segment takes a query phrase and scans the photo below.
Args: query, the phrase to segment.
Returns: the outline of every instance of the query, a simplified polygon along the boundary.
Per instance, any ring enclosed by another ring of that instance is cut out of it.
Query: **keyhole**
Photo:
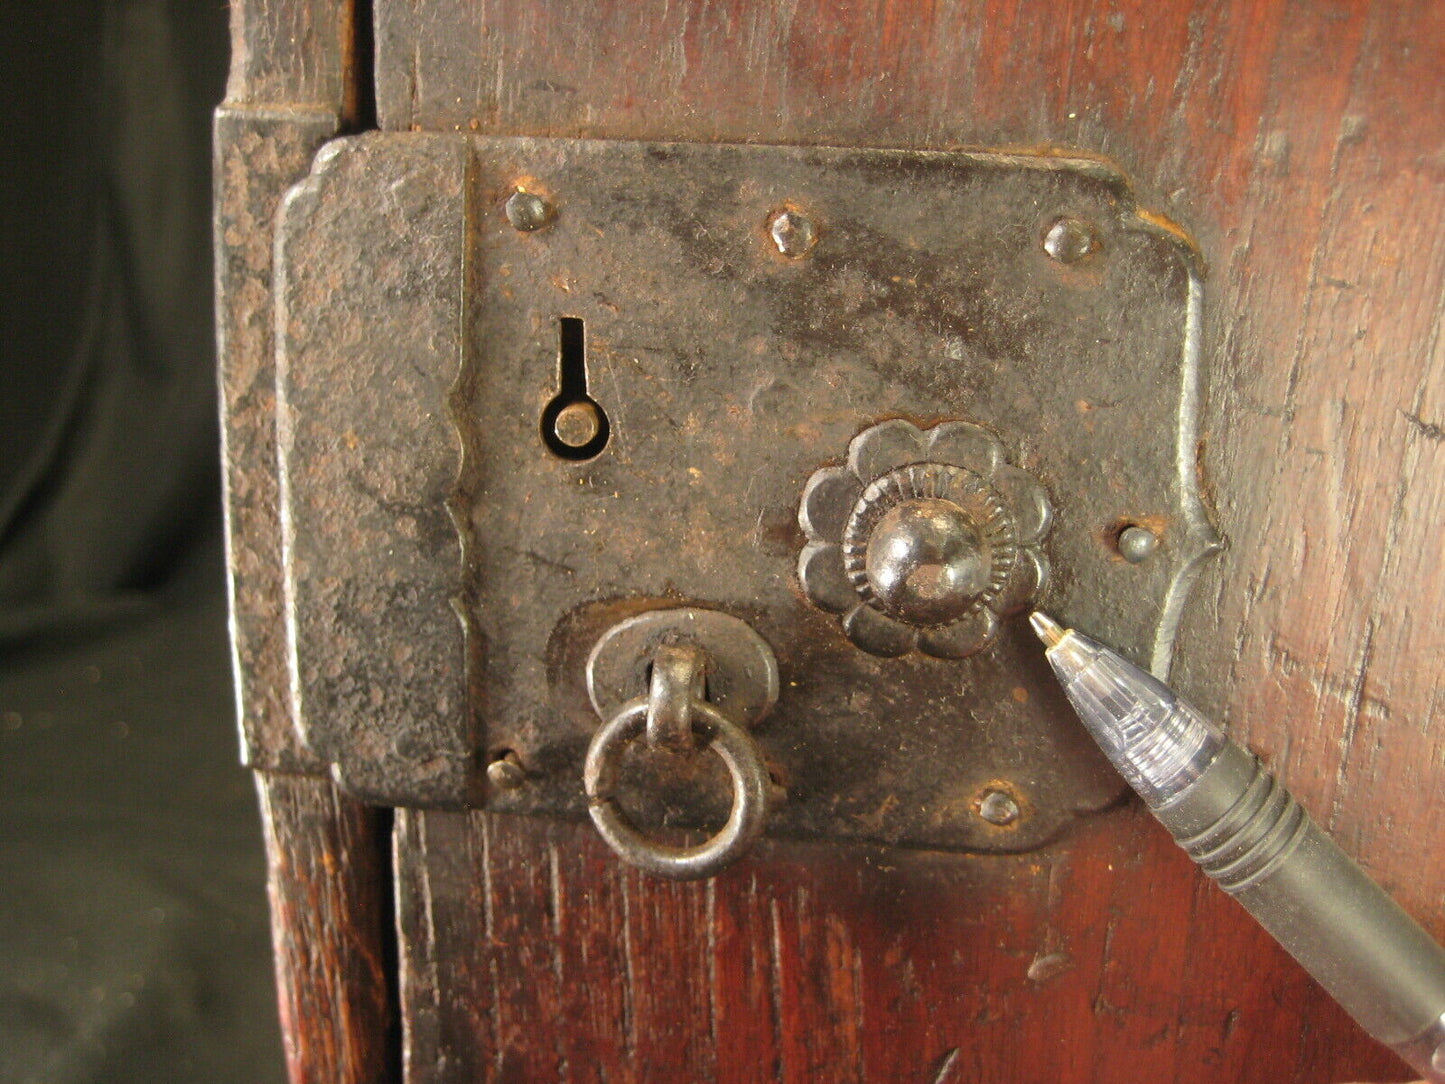
[[[588,395],[584,321],[577,317],[560,317],[559,322],[558,382],[559,392],[545,407],[541,416],[541,431],[544,442],[551,452],[561,458],[576,461],[589,459],[600,453],[608,441],[610,430],[608,418],[598,403]]]

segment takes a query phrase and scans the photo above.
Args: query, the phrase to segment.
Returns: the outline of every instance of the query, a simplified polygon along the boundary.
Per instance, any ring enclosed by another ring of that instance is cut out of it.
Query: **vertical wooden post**
[[[274,215],[288,187],[307,172],[314,152],[338,131],[358,126],[370,97],[369,30],[354,0],[231,0],[232,64],[226,100],[216,112],[214,170],[216,279],[220,386],[223,420],[228,564],[234,655],[245,760],[255,769],[265,831],[277,979],[288,1068],[292,1084],[394,1084],[399,1078],[388,851],[390,816],[342,797],[326,776],[326,766],[303,748],[291,718],[285,650],[276,461],[271,277]]]

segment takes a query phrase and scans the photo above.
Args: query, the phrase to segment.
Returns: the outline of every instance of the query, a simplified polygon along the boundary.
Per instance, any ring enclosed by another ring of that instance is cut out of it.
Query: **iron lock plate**
[[[1198,256],[1179,230],[1137,209],[1125,177],[1101,160],[1047,155],[625,142],[375,133],[330,143],[284,205],[277,236],[278,406],[287,596],[297,725],[347,789],[373,802],[583,815],[582,758],[599,723],[584,682],[588,652],[610,627],[643,611],[689,604],[745,618],[775,650],[781,679],[777,707],[753,731],[788,798],[770,821],[770,835],[857,839],[942,849],[1021,850],[1041,844],[1079,814],[1105,807],[1123,788],[1069,712],[1023,619],[1007,619],[988,649],[968,659],[884,658],[859,650],[799,587],[799,498],[815,470],[845,460],[851,439],[881,420],[970,421],[995,434],[1011,461],[1041,482],[1054,509],[1045,605],[1062,619],[1165,671],[1185,597],[1204,558],[1219,545],[1197,494],[1195,421],[1200,397]],[[705,771],[653,775],[639,762],[637,796],[653,819],[688,825],[726,809],[725,786]],[[578,380],[606,417],[600,452],[570,459],[543,436],[543,415]],[[1146,527],[1159,548],[1139,564],[1122,559],[1116,537],[1129,524]],[[509,751],[522,786],[487,791],[485,765]],[[800,246],[771,228],[781,212],[801,216],[813,232]],[[1086,231],[1075,252],[1044,241],[1062,220]],[[1014,817],[984,816],[988,795],[1003,792],[1017,804]],[[518,190],[535,197],[531,219],[506,206]]]

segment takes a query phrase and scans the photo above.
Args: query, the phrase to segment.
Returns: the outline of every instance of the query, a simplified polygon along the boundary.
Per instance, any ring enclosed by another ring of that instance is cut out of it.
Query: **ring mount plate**
[[[609,719],[647,688],[647,668],[659,644],[686,642],[701,646],[707,658],[706,699],[737,724],[750,727],[766,716],[778,700],[778,668],[772,649],[746,622],[723,612],[692,607],[650,611],[627,619],[612,628],[598,641],[587,660],[586,679],[590,701],[600,719]]]

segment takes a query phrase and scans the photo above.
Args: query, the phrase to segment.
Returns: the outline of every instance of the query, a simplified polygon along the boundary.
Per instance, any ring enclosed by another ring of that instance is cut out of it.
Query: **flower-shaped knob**
[[[821,608],[844,615],[843,626],[853,643],[875,655],[901,655],[916,647],[933,657],[962,658],[983,650],[996,635],[999,617],[1025,609],[1044,587],[1048,565],[1039,547],[1051,523],[1051,509],[1043,489],[1028,473],[1008,465],[996,438],[971,422],[947,422],[925,431],[903,420],[891,420],[864,431],[851,443],[847,467],[823,467],[808,481],[800,510],[800,523],[810,539],[799,561],[799,576],[810,599]]]

